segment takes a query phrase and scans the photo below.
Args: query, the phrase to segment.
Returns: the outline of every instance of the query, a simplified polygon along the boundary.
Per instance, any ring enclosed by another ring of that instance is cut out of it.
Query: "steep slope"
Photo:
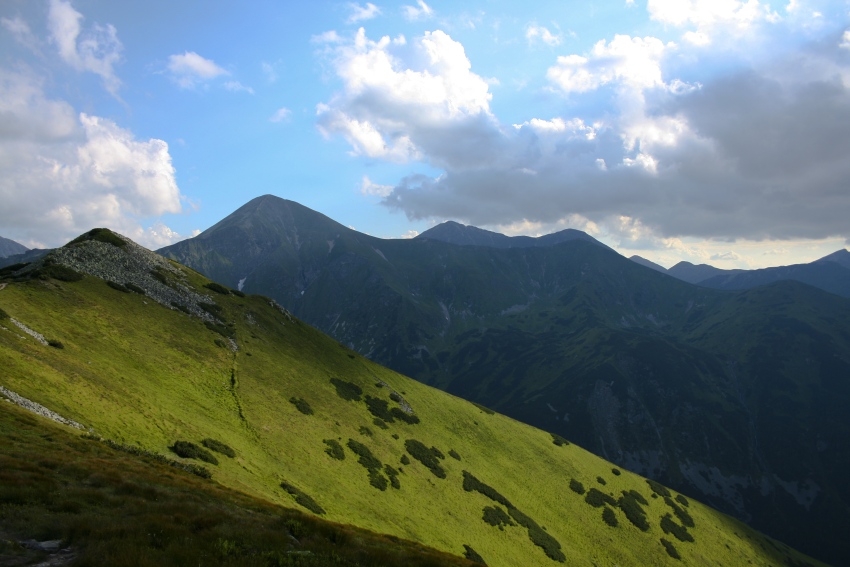
[[[489,246],[458,246],[432,239],[382,240],[358,234],[290,202],[264,196],[263,219],[274,210],[298,210],[276,227],[279,234],[300,234],[299,249],[287,242],[272,247],[286,263],[269,252],[254,270],[264,277],[246,279],[244,290],[271,295],[298,316],[362,354],[393,369],[536,426],[570,438],[613,461],[701,498],[807,550],[838,563],[850,561],[850,548],[840,535],[839,518],[850,501],[840,466],[850,456],[850,418],[839,407],[849,403],[850,341],[847,330],[850,308],[847,301],[801,285],[781,283],[768,294],[755,290],[733,293],[695,287],[639,266],[610,250],[578,239],[550,246],[501,249]],[[235,287],[243,276],[228,265],[249,254],[232,252],[225,259],[211,243],[220,236],[211,228],[205,240],[192,239],[162,251]],[[775,375],[760,371],[765,347],[776,353]],[[779,399],[792,398],[796,417],[783,422],[791,408],[767,401],[775,390]],[[777,310],[785,303],[798,306],[784,314]],[[248,242],[263,240],[247,234],[238,236]],[[782,422],[793,429],[765,426]],[[828,450],[816,451],[829,438]],[[777,333],[776,320],[787,330]]]
[[[642,257],[637,255],[632,255],[629,259],[634,262],[662,273],[667,273],[667,269],[660,265],[653,262]]]
[[[815,562],[713,510],[612,465],[566,441],[411,380],[363,358],[296,319],[267,298],[234,293],[105,231],[93,231],[38,263],[9,275],[1,292],[0,354],[4,369],[1,386],[85,426],[101,436],[149,451],[206,458],[203,464],[217,482],[274,503],[301,506],[329,519],[419,542],[455,554],[479,554],[491,566],[572,564],[676,565],[680,562],[767,565],[807,565]],[[217,454],[187,448],[204,440]]]
[[[850,268],[846,267],[839,262],[819,260],[808,264],[802,264],[720,274],[699,281],[699,285],[716,289],[736,290],[741,289],[749,289],[784,280],[798,281],[837,295],[850,298]]]
[[[0,258],[24,253],[29,249],[24,246],[12,240],[0,236]]]

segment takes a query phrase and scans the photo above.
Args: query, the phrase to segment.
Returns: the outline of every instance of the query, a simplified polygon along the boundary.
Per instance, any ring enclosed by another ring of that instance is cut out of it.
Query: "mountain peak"
[[[494,248],[524,248],[550,246],[573,240],[581,240],[593,243],[607,248],[608,247],[584,232],[574,229],[567,229],[538,237],[522,236],[510,236],[469,225],[464,225],[454,221],[446,221],[420,234],[415,238],[436,240],[452,244],[464,246],[480,246]]]
[[[12,240],[0,236],[0,258],[24,253],[28,251],[28,248]]]
[[[843,248],[837,251],[815,261],[818,262],[833,262],[850,269],[850,251]]]

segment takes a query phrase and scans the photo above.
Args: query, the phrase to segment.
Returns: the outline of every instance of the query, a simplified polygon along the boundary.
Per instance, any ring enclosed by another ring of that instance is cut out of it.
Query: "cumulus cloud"
[[[402,7],[402,13],[405,18],[410,21],[416,21],[431,18],[434,14],[434,10],[422,0],[417,0],[417,6],[406,5]]]
[[[372,3],[367,3],[364,7],[357,3],[350,3],[348,6],[350,11],[350,15],[347,19],[347,24],[355,23],[371,19],[381,14],[381,9]]]
[[[20,239],[46,246],[56,246],[95,226],[105,226],[144,241],[145,233],[140,224],[142,218],[182,211],[181,198],[167,144],[157,139],[137,140],[132,133],[110,120],[84,113],[78,113],[66,102],[47,98],[38,78],[31,73],[0,70],[0,203],[0,225]],[[156,231],[158,242],[170,237],[161,229]]]
[[[229,75],[229,72],[217,65],[214,61],[205,58],[194,52],[187,51],[182,54],[178,54],[170,55],[168,60],[167,69],[171,75],[173,80],[182,88],[187,89],[195,87],[198,84],[223,75]]]
[[[678,27],[690,26],[694,29],[685,33],[683,37],[692,43],[703,45],[711,42],[711,35],[718,28],[736,34],[744,33],[751,29],[755,23],[762,21],[777,22],[780,18],[778,14],[770,10],[769,4],[762,4],[757,0],[749,0],[745,2],[737,0],[648,0],[647,9],[652,19]],[[786,8],[790,11],[794,8],[790,5]]]
[[[560,35],[554,34],[544,27],[535,25],[529,25],[526,29],[526,38],[530,45],[531,44],[540,41],[552,47],[560,45],[561,41]]]
[[[394,187],[391,185],[382,185],[372,182],[369,177],[364,175],[362,181],[360,190],[363,195],[370,196],[386,197],[391,193]]]
[[[120,62],[123,47],[117,36],[117,31],[110,23],[105,26],[97,24],[86,30],[82,28],[83,15],[75,10],[67,0],[51,0],[48,13],[48,26],[51,41],[56,47],[61,58],[68,64],[80,71],[87,71],[97,74],[102,78],[105,88],[116,97],[121,84],[114,70],[114,66]],[[18,24],[16,33],[17,37],[26,37],[26,33]]]

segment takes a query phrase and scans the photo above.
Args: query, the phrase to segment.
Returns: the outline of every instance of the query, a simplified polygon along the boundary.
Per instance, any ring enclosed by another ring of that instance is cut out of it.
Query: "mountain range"
[[[795,280],[738,291],[718,290],[687,283],[634,263],[590,238],[571,231],[537,239],[513,239],[455,223],[433,229],[412,240],[383,240],[353,231],[306,207],[269,195],[253,200],[197,237],[163,249],[159,252],[241,292],[266,294],[302,319],[365,357],[406,375],[571,440],[622,467],[650,477],[744,519],[752,525],[819,558],[839,564],[850,562],[850,546],[841,535],[846,522],[850,493],[843,474],[850,462],[850,417],[845,410],[850,400],[850,302]]]
[[[3,258],[27,252],[28,248],[12,240],[0,236],[0,258]]]
[[[95,229],[30,264],[0,271],[0,353],[5,371],[0,375],[1,397],[65,425],[51,425],[0,400],[0,504],[0,558],[10,563],[21,557],[9,537],[37,550],[64,545],[82,564],[249,565],[599,565],[751,564],[796,567],[821,564],[684,495],[603,460],[566,439],[519,422],[381,367],[304,323],[271,298],[226,287],[105,229]],[[310,248],[310,234],[297,231],[301,249]],[[579,242],[582,249],[611,253],[593,244]],[[340,234],[337,246],[354,246]]]

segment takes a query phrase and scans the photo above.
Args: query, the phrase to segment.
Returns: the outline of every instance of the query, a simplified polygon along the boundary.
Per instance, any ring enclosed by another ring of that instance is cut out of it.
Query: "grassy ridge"
[[[685,562],[741,563],[742,559],[755,565],[808,564],[810,560],[697,502],[689,504],[694,542],[683,542],[662,530],[662,520],[673,511],[662,498],[654,498],[645,480],[626,471],[614,475],[610,464],[573,444],[556,446],[551,435],[446,394],[371,363],[312,328],[284,315],[259,296],[216,296],[214,300],[233,327],[239,350],[233,354],[196,318],[163,307],[141,295],[120,293],[94,277],[77,282],[36,281],[11,284],[0,293],[0,308],[47,337],[62,341],[66,349],[56,350],[22,338],[13,329],[0,329],[0,361],[7,370],[0,384],[87,426],[106,437],[164,454],[179,440],[198,444],[208,437],[234,449],[236,456],[209,466],[215,481],[275,504],[298,507],[298,497],[281,486],[295,487],[322,508],[327,519],[415,541],[460,556],[470,547],[491,566],[558,565],[538,542],[553,538],[560,546],[566,564],[606,563],[680,565],[660,540],[664,537]],[[628,520],[629,504],[597,508],[569,489],[571,478],[597,488],[616,501],[633,490],[645,499],[646,532]],[[463,470],[503,495],[521,514],[521,525],[496,527],[483,520],[484,510],[494,502],[483,493],[463,489]],[[395,420],[380,428],[366,403],[367,396],[399,408],[398,397],[409,404],[420,423]],[[433,449],[446,478],[440,478],[418,460],[406,457],[411,440]],[[380,464],[366,471],[347,441],[362,443]],[[332,379],[357,385],[364,399],[342,396]],[[392,476],[386,467],[396,469],[399,488],[379,489],[376,475]],[[338,440],[345,456],[341,460],[328,454],[326,440]],[[186,275],[197,290],[209,281],[188,269]],[[314,413],[307,415],[289,400],[295,398],[306,402]],[[603,513],[618,519],[618,528],[603,519]],[[452,450],[461,458],[445,458]]]

